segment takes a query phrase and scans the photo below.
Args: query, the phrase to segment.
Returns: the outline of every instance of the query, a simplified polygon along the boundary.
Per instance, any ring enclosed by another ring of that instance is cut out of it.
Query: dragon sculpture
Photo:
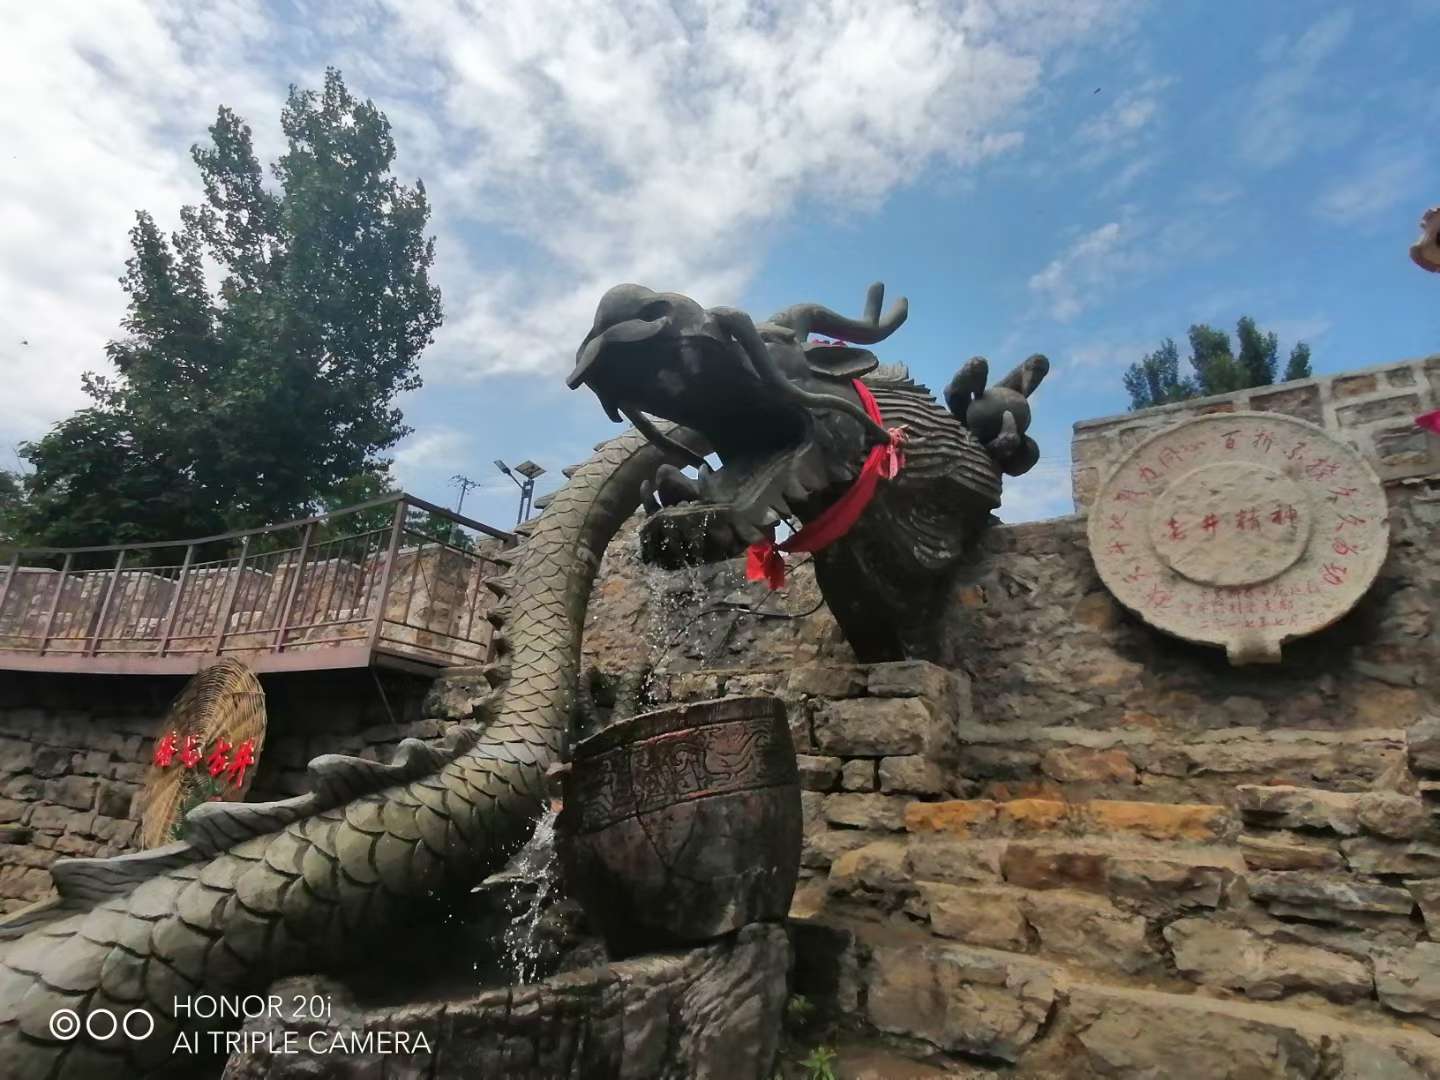
[[[1001,471],[1017,476],[1036,464],[1040,450],[1026,432],[1031,416],[1028,399],[1049,369],[1047,358],[1036,354],[987,390],[988,364],[978,356],[965,364],[946,387],[944,409],[899,366],[882,367],[864,346],[884,340],[904,322],[909,308],[902,298],[882,317],[883,285],[871,286],[862,318],[849,319],[815,303],[792,306],[757,326],[744,312],[726,308],[704,309],[687,297],[624,284],[606,293],[568,384],[590,386],[614,421],[625,417],[654,444],[697,470],[694,480],[672,462],[660,466],[644,493],[649,519],[641,534],[645,559],[666,567],[735,557],[783,520],[795,526],[816,520],[854,484],[869,447],[891,440],[887,428],[902,427],[904,466],[892,482],[884,483],[844,538],[815,552],[815,572],[822,594],[859,660],[869,662],[919,657],[946,661],[939,621],[948,600],[946,579],[1000,503]],[[715,452],[723,466],[718,470],[653,424],[652,415],[679,424]],[[864,410],[856,380],[862,379],[884,422],[878,423]],[[809,342],[812,333],[842,340]]]
[[[810,330],[865,345],[889,335],[906,317],[903,300],[881,318],[881,287],[872,287],[864,319],[850,321],[814,304],[793,307],[758,327],[737,310],[705,310],[684,297],[623,285],[605,295],[570,382],[592,387],[613,416],[628,414],[636,428],[606,442],[569,477],[493,583],[496,662],[483,670],[494,691],[474,717],[438,747],[407,739],[390,765],[330,754],[310,762],[311,793],[275,803],[205,803],[186,817],[184,842],[110,859],[61,859],[51,868],[58,895],[0,922],[0,1079],[61,1080],[185,1074],[194,1061],[171,1051],[186,1028],[213,1030],[218,1022],[190,1018],[176,1005],[199,995],[256,994],[284,974],[338,969],[429,898],[465,889],[497,868],[525,842],[545,798],[547,768],[560,760],[576,706],[580,636],[589,595],[605,546],[639,503],[650,507],[655,551],[666,552],[666,521],[673,521],[712,558],[761,537],[773,517],[809,518],[849,484],[869,446],[890,437],[861,409],[852,380],[865,374],[887,425],[907,424],[906,463],[845,538],[817,560],[822,586],[861,656],[900,656],[917,641],[924,621],[897,609],[897,599],[918,580],[931,589],[999,500],[999,467],[1020,472],[1036,459],[1026,400],[1048,366],[1037,356],[987,391],[984,360],[969,362],[947,389],[948,413],[898,369],[878,370],[872,354],[849,345],[810,346]],[[100,1010],[147,1012],[155,1029],[141,1040],[83,1021]],[[56,1029],[52,1019],[64,1009],[81,1018],[79,1034]],[[701,456],[714,450],[725,466],[712,471]]]

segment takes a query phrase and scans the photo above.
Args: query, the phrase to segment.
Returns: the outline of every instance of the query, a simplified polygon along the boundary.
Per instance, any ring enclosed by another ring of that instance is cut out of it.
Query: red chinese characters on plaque
[[[1370,466],[1357,452],[1306,421],[1271,413],[1229,413],[1187,420],[1136,445],[1103,483],[1089,517],[1089,542],[1101,578],[1119,601],[1155,627],[1183,639],[1225,647],[1232,663],[1279,662],[1282,642],[1325,628],[1349,611],[1374,581],[1388,551],[1388,517],[1384,490]]]

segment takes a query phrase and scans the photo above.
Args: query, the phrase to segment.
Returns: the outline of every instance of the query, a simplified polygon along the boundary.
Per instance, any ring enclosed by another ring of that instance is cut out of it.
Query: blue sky
[[[0,446],[37,435],[80,402],[78,373],[98,366],[124,306],[117,286],[131,213],[144,206],[164,222],[200,194],[186,153],[224,101],[252,121],[262,155],[278,152],[278,110],[288,82],[315,86],[329,63],[392,118],[403,177],[423,176],[431,197],[447,323],[421,364],[426,386],[401,402],[416,433],[396,451],[398,476],[413,493],[453,506],[455,472],[483,481],[465,509],[502,526],[513,520],[516,491],[490,462],[532,458],[551,469],[540,491],[612,429],[591,397],[562,384],[603,288],[625,279],[764,314],[804,299],[856,311],[871,280],[911,299],[911,321],[878,351],[937,389],[968,356],[985,354],[999,370],[1039,350],[1055,365],[1035,402],[1042,466],[1008,488],[1002,517],[1017,521],[1069,512],[1068,438],[1073,421],[1124,410],[1123,367],[1198,320],[1230,328],[1245,313],[1279,334],[1283,352],[1305,339],[1322,374],[1435,351],[1440,324],[1435,281],[1406,258],[1421,210],[1440,200],[1433,141],[1440,104],[1430,45],[1440,27],[1440,4],[1046,2],[870,4],[800,0],[779,7],[736,0],[693,4],[451,3],[113,3],[28,5],[0,48],[0,132],[13,157],[0,185],[0,369],[14,393],[0,404]]]

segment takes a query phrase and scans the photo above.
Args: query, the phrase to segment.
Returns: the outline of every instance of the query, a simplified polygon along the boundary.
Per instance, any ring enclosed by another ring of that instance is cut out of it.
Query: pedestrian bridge
[[[323,515],[258,529],[182,541],[63,549],[19,549],[0,554],[0,669],[103,674],[183,674],[197,671],[223,657],[237,657],[259,672],[386,666],[430,674],[443,667],[487,661],[493,629],[486,616],[494,597],[485,584],[502,571],[515,536],[401,492]]]

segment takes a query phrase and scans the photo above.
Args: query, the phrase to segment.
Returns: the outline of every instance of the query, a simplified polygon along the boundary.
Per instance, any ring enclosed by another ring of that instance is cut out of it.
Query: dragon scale
[[[662,451],[631,430],[599,447],[548,505],[496,590],[506,594],[492,621],[504,622],[491,723],[467,725],[442,750],[407,741],[390,766],[328,755],[311,762],[312,793],[271,804],[208,804],[186,819],[186,843],[109,860],[62,860],[53,868],[60,898],[22,911],[1,924],[0,979],[0,1078],[22,1080],[158,1075],[164,1072],[177,1036],[191,1020],[175,1017],[175,998],[259,992],[280,974],[330,969],[387,927],[403,905],[440,890],[472,884],[496,868],[526,839],[545,796],[545,770],[561,756],[576,693],[580,636],[589,595],[604,547],[640,501],[642,485],[666,459]],[[156,1022],[154,1034],[138,1043],[125,1038],[57,1040],[47,1026],[56,1009],[147,1010]]]

